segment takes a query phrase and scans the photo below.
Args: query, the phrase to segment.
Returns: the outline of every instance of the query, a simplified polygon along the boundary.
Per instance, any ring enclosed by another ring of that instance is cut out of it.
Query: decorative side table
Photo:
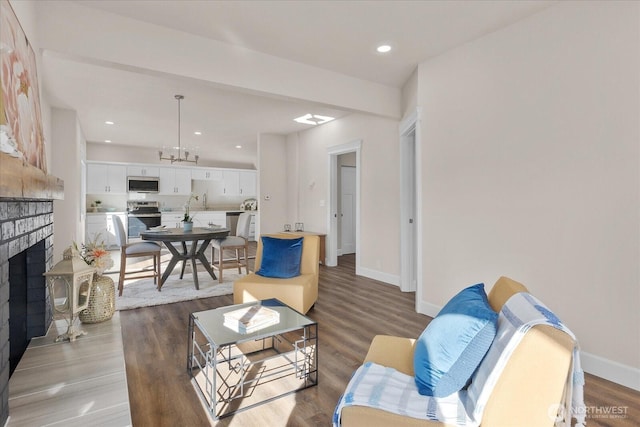
[[[82,323],[99,323],[111,319],[115,311],[115,287],[114,282],[110,277],[103,275],[102,276],[94,275],[93,280],[91,293],[87,309],[79,313],[79,318]]]

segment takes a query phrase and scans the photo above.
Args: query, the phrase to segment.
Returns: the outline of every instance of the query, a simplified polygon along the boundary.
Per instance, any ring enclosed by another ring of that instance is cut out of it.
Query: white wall
[[[258,137],[258,176],[259,196],[258,200],[259,212],[259,228],[261,234],[273,233],[283,230],[284,223],[289,221],[287,212],[290,195],[287,190],[287,156],[286,139],[283,135],[261,134]],[[270,200],[265,200],[266,196]]]
[[[576,334],[586,354],[583,359],[586,370],[640,388],[640,272],[640,133],[638,124],[640,83],[639,2],[562,2],[522,21],[419,65],[418,105],[422,106],[422,159],[424,274],[421,304],[441,306],[462,287],[484,280],[489,288],[501,274],[522,282],[551,307]],[[604,361],[604,372],[595,366]]]
[[[416,110],[418,101],[417,102],[418,86],[418,66],[404,84],[401,91],[402,95],[401,104],[402,102],[402,110],[404,113],[403,117],[406,117],[407,114],[412,112]]]
[[[366,275],[383,278],[391,282],[397,282],[399,273],[399,150],[398,121],[369,115],[355,113],[345,117],[297,134],[287,136],[289,154],[297,150],[297,176],[293,175],[288,178],[298,183],[297,221],[303,222],[305,230],[323,232],[327,232],[327,210],[329,203],[329,160],[327,148],[362,139],[361,162],[361,192],[359,196],[361,203],[361,253],[359,254],[360,266]]]
[[[84,242],[84,231],[85,227],[84,216],[85,207],[83,194],[81,185],[82,181],[82,170],[79,166],[85,152],[85,142],[74,111],[55,108],[52,111],[52,137],[54,149],[52,155],[52,173],[65,181],[64,200],[54,200],[54,262],[61,260],[63,251],[75,241],[79,243]]]

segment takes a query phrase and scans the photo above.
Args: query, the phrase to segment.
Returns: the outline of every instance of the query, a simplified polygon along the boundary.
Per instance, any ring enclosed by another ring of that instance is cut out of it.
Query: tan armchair
[[[296,310],[304,314],[317,302],[318,295],[319,263],[319,237],[311,235],[304,236],[302,252],[300,275],[295,277],[286,279],[262,277],[253,272],[241,278],[234,283],[234,303],[238,304],[253,301],[276,298]],[[256,254],[254,271],[259,270],[261,264],[263,247],[261,239],[259,239]],[[275,238],[291,239],[301,237],[285,233],[268,235]]]
[[[550,326],[540,325],[530,329],[512,355],[493,390],[485,408],[481,423],[481,427],[509,427],[513,426],[532,427],[552,427],[555,419],[548,414],[550,410],[557,407],[561,401],[567,377],[570,373],[573,341],[569,335]],[[378,335],[373,340],[364,362],[370,361],[385,366],[394,368],[408,375],[414,376],[413,359],[415,339]],[[350,406],[342,410],[342,427],[405,426],[444,427],[449,425],[436,421],[420,420],[372,408],[360,406]],[[501,277],[494,286],[488,296],[489,302],[494,310],[499,310],[512,294],[520,292],[528,292],[526,286],[506,277]]]

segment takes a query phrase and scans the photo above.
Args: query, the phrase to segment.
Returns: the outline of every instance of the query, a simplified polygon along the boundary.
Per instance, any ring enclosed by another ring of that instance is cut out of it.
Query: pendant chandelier
[[[194,156],[194,160],[189,159],[190,153],[186,147],[183,152],[181,147],[181,143],[180,120],[181,118],[180,114],[180,110],[181,100],[183,100],[184,96],[178,94],[174,96],[178,103],[178,138],[177,155],[171,154],[168,156],[163,156],[163,151],[159,149],[159,156],[160,160],[169,160],[172,164],[176,162],[188,162],[197,164],[199,157],[197,154]],[[184,158],[181,156],[184,151]]]

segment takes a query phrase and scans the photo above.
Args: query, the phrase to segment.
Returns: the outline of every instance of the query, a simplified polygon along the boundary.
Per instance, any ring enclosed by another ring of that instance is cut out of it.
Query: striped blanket
[[[499,316],[497,336],[487,354],[473,377],[469,388],[442,398],[436,398],[419,394],[413,377],[384,366],[369,362],[358,368],[352,377],[334,412],[333,427],[339,427],[341,422],[341,412],[344,407],[355,405],[376,408],[389,412],[420,419],[438,421],[457,426],[473,427],[480,425],[484,408],[495,385],[511,355],[528,330],[537,325],[549,325],[568,333],[576,343],[574,350],[572,363],[573,375],[569,376],[565,389],[565,395],[556,419],[556,426],[571,427],[571,414],[577,419],[576,427],[584,426],[584,414],[583,391],[584,377],[580,365],[580,354],[575,337],[547,307],[529,293],[519,293],[511,297],[503,307]]]

